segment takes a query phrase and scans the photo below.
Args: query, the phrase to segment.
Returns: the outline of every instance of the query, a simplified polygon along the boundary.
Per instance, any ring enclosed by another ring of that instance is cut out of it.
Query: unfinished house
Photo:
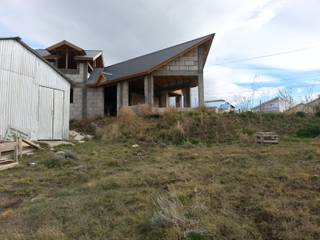
[[[104,75],[100,73],[104,66],[103,59],[103,52],[100,50],[85,50],[69,42],[64,40],[45,49],[35,49],[39,54],[72,81],[73,85],[70,91],[70,119],[81,119],[89,117],[104,116],[104,92],[102,88],[89,87],[89,83],[94,79],[95,84],[99,84],[104,81]]]
[[[34,140],[55,140],[68,139],[69,131],[69,105],[70,81],[69,79],[46,61],[36,52],[23,42],[17,37],[13,38],[0,38],[0,137],[0,141],[6,139],[13,132],[22,134],[27,138]]]
[[[290,104],[289,101],[280,97],[276,97],[257,106],[253,108],[252,109],[253,112],[258,112],[275,113],[280,113],[285,111],[289,108]]]
[[[70,113],[71,119],[93,118],[99,116],[117,116],[122,107],[129,107],[133,109],[142,104],[146,104],[151,107],[165,110],[169,105],[169,99],[174,97],[175,101],[174,106],[178,108],[191,108],[191,88],[198,87],[198,101],[199,105],[204,105],[204,95],[203,72],[206,61],[214,36],[213,34],[171,47],[113,65],[104,68],[102,51],[96,50],[85,50],[67,41],[63,41],[45,49],[39,49],[37,50],[41,55],[64,73],[69,78],[73,80],[74,86],[71,91],[70,104]]]

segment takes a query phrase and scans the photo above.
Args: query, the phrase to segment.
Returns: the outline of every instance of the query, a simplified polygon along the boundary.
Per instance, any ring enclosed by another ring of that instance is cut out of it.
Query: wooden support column
[[[191,94],[190,87],[187,87],[183,89],[182,88],[183,94],[184,108],[190,108],[191,106]]]
[[[68,69],[68,61],[69,53],[67,49],[66,51],[65,64],[65,69]]]
[[[149,104],[147,105],[152,106],[154,105],[154,79],[153,75],[146,75],[144,79],[144,90],[145,100],[145,104]]]

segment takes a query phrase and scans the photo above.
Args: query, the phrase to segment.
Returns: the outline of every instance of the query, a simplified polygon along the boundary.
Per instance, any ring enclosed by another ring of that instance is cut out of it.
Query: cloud
[[[255,74],[257,73],[253,71],[248,69],[237,69],[225,67],[217,66],[212,67],[206,67],[204,74],[206,80],[205,83],[205,95],[207,100],[211,100],[218,99],[222,98],[232,102],[236,96],[242,95],[247,97],[252,96],[252,98],[258,98],[264,95],[268,95],[273,94],[279,90],[279,87],[258,87],[265,83],[277,83],[277,79],[269,76]]]
[[[18,0],[2,0],[0,11],[0,33],[19,35],[34,47],[45,47],[63,39],[67,39],[84,48],[91,49],[103,49],[106,63],[110,64],[166,47],[213,32],[217,33],[207,64],[205,72],[205,83],[206,99],[219,98],[229,98],[235,94],[246,96],[251,94],[249,85],[257,71],[259,76],[254,80],[257,84],[257,94],[272,96],[281,86],[290,85],[290,81],[278,83],[281,79],[272,76],[272,69],[283,70],[284,74],[288,72],[302,72],[320,69],[320,47],[305,51],[251,61],[247,62],[255,65],[257,69],[237,63],[216,67],[215,64],[229,60],[258,56],[287,50],[320,45],[320,36],[318,11],[320,4],[319,0],[309,0],[307,5],[305,1],[297,0],[221,0],[217,1],[207,0],[176,0],[151,1],[143,0],[129,0],[115,1],[93,0],[89,2],[85,0],[57,0],[53,1],[33,0],[24,1]],[[258,72],[259,68],[269,69],[271,71]]]

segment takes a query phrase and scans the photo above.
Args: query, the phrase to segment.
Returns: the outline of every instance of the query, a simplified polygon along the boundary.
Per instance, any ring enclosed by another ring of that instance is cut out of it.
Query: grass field
[[[96,140],[74,146],[60,147],[56,150],[70,150],[73,154],[64,159],[58,158],[51,151],[41,151],[32,156],[25,157],[18,168],[0,172],[0,239],[7,240],[38,239],[42,240],[65,239],[89,240],[96,239],[188,239],[196,240],[207,239],[268,239],[320,239],[320,140],[300,140],[291,138],[283,139],[279,145],[267,146],[259,146],[251,143],[195,144],[170,145],[139,143],[139,147],[132,147],[132,143],[120,142],[113,143],[108,140]]]

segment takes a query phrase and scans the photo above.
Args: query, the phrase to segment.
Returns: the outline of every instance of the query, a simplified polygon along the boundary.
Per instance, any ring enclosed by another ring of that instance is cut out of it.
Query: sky
[[[65,39],[85,49],[100,49],[104,51],[105,64],[108,65],[164,48],[212,33],[216,34],[204,72],[205,100],[224,99],[234,104],[240,104],[252,98],[256,102],[267,100],[278,95],[280,90],[293,96],[296,103],[316,98],[320,92],[320,29],[319,0],[174,0],[151,1],[147,0],[93,0],[89,1],[81,0],[1,0],[0,17],[0,36],[19,36],[33,48],[44,48]],[[192,101],[197,102],[195,89],[192,93]]]

